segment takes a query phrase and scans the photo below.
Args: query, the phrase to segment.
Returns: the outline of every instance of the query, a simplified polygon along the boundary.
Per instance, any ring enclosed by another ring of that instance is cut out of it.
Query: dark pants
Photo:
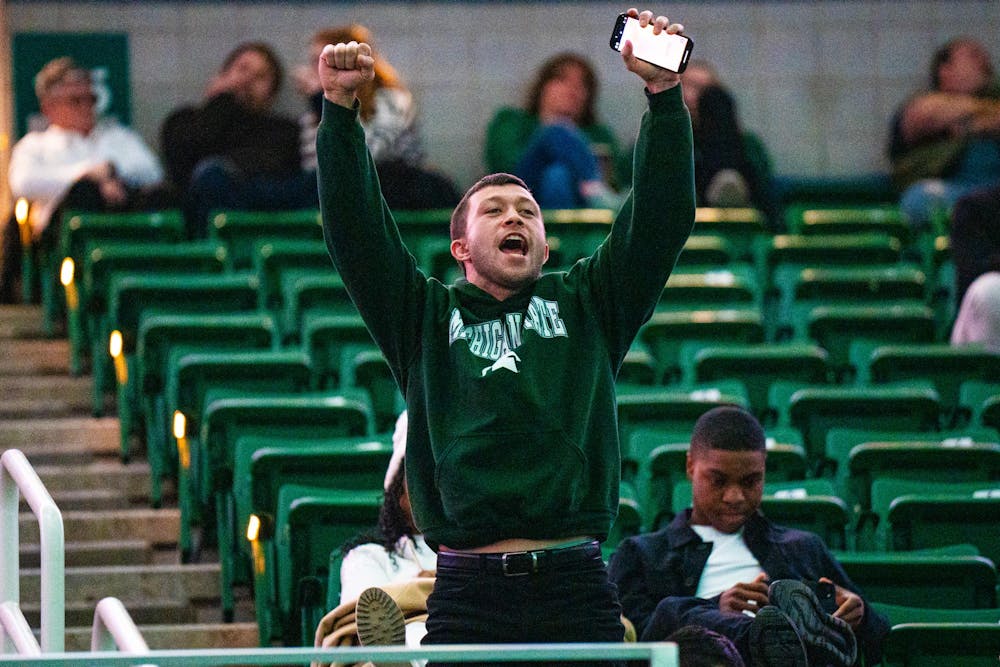
[[[508,577],[501,574],[438,566],[434,590],[427,601],[428,617],[423,645],[464,644],[623,642],[624,632],[616,587],[609,582],[604,564],[598,551],[596,557],[569,566],[555,568],[529,575]],[[600,664],[561,662],[548,665]]]
[[[663,641],[675,631],[686,625],[696,625],[715,631],[731,640],[745,661],[750,665],[749,635],[752,618],[741,613],[724,612],[719,609],[717,600],[707,600],[694,597],[688,598],[668,598],[660,603],[639,639],[644,642]]]

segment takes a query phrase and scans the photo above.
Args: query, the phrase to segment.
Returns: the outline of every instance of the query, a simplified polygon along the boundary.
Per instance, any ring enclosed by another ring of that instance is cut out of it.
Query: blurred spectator
[[[678,644],[678,667],[745,667],[745,664],[732,641],[718,633],[699,625],[685,625],[672,633],[664,640]]]
[[[617,207],[620,201],[614,190],[630,181],[629,166],[611,129],[597,122],[595,108],[598,90],[597,77],[590,63],[582,56],[572,53],[559,53],[543,63],[529,89],[525,109],[506,107],[497,110],[487,129],[485,159],[488,171],[513,173],[525,180],[541,208]]]
[[[48,122],[46,130],[29,132],[13,146],[9,168],[9,182],[13,198],[27,198],[31,204],[29,221],[34,239],[44,247],[53,247],[58,240],[61,211],[69,208],[88,211],[131,211],[166,207],[173,201],[162,187],[163,171],[157,158],[136,132],[111,121],[97,118],[90,73],[66,56],[47,63],[35,78],[35,90],[42,114]],[[0,280],[0,300],[11,301],[20,270],[21,243],[16,222],[11,220],[4,231],[3,252],[4,267]]]
[[[988,271],[1000,271],[1000,184],[994,186],[977,190],[960,198],[955,204],[952,213],[950,243],[956,276],[956,302],[961,303],[968,288],[977,277]]]
[[[399,210],[450,208],[458,203],[460,196],[454,184],[439,172],[425,165],[425,151],[420,133],[417,112],[412,95],[396,71],[383,56],[376,53],[374,79],[361,87],[358,92],[360,121],[365,131],[367,145],[377,164],[384,195],[390,206]],[[323,93],[315,65],[325,45],[353,41],[373,44],[371,32],[361,24],[324,28],[313,35],[309,43],[308,65],[299,66],[293,73],[297,89],[308,101],[309,110],[300,117],[300,137],[303,171],[314,187],[316,182],[316,130],[321,117]]]
[[[974,190],[1000,181],[1000,89],[997,85],[989,53],[983,45],[969,38],[956,38],[935,51],[931,61],[931,90],[913,95],[899,110],[893,120],[889,151],[895,184],[902,190],[900,204],[916,228],[927,227],[936,215],[944,214],[962,196]]]
[[[974,280],[965,293],[950,338],[952,345],[981,344],[1000,354],[1000,272],[992,271],[983,274]]]
[[[771,216],[774,208],[769,189],[770,167],[766,151],[759,139],[741,128],[734,98],[722,84],[714,68],[707,61],[695,60],[690,63],[682,75],[682,86],[685,102],[691,114],[695,149],[695,177],[698,206],[730,207],[752,206]]]
[[[205,237],[209,213],[214,209],[280,210],[317,206],[315,184],[302,179],[298,124],[293,120],[274,114],[271,109],[282,83],[282,65],[269,45],[258,42],[239,44],[226,58],[219,71],[209,82],[201,105],[181,108],[167,118],[161,130],[162,149],[169,176],[182,193],[190,237]]]

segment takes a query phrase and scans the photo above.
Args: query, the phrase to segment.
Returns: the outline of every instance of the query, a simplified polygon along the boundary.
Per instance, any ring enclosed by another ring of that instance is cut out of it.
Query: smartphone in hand
[[[683,72],[689,60],[693,46],[692,39],[680,34],[671,34],[664,31],[657,35],[653,35],[653,27],[651,23],[642,29],[639,20],[621,13],[617,18],[610,39],[611,48],[620,52],[626,40],[633,43],[633,54],[640,59],[676,73]]]

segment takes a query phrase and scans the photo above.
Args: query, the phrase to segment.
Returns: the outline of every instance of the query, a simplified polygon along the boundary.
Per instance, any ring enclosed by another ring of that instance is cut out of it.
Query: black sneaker
[[[787,615],[776,607],[768,605],[758,611],[750,627],[749,640],[752,662],[755,667],[809,667],[806,648],[795,626]]]
[[[806,647],[810,666],[815,667],[852,667],[857,657],[857,642],[852,630],[847,623],[826,613],[814,593],[807,585],[795,580],[777,580],[770,585],[768,594],[770,604],[775,606],[785,613],[795,625]]]

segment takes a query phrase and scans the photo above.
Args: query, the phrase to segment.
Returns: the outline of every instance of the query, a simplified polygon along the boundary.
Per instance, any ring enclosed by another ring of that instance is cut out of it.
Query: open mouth
[[[501,242],[499,248],[504,254],[514,254],[523,256],[527,254],[528,248],[527,240],[522,236],[515,233],[504,238]]]

